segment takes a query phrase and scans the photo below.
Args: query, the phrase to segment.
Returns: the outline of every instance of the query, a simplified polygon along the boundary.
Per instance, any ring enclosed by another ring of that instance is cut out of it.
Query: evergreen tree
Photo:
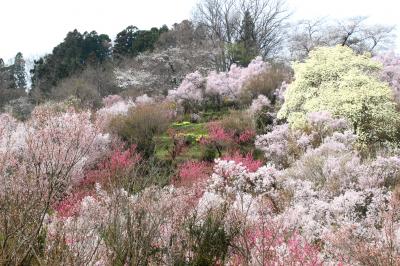
[[[132,45],[135,37],[135,33],[139,30],[136,26],[131,25],[122,31],[118,33],[114,42],[114,46],[113,51],[114,55],[123,55],[130,54],[131,52]]]
[[[39,97],[48,96],[52,88],[56,86],[62,79],[69,77],[79,71],[81,71],[88,65],[95,64],[100,64],[110,58],[111,54],[111,40],[106,34],[99,34],[95,31],[81,33],[76,30],[68,33],[64,41],[55,47],[52,53],[34,61],[34,67],[31,71],[32,77],[32,86],[35,90],[33,92]]]
[[[15,57],[14,64],[12,68],[13,77],[15,86],[15,88],[23,90],[25,90],[27,85],[26,81],[25,62],[22,53],[19,52]]]
[[[233,51],[233,58],[235,62],[243,66],[247,66],[251,61],[253,59],[258,55],[257,42],[255,31],[255,26],[254,21],[249,11],[245,11],[241,26],[239,39],[238,39]]]
[[[130,26],[125,29],[117,34],[114,44],[113,52],[115,57],[130,56],[135,56],[142,52],[154,50],[155,44],[158,40],[161,34],[168,31],[168,27],[164,25],[160,28],[153,27],[149,30],[140,30],[134,26]]]

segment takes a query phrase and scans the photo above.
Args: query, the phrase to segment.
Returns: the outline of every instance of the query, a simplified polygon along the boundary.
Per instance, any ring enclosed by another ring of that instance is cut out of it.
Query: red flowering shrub
[[[238,135],[237,141],[239,144],[244,143],[248,143],[253,141],[256,135],[256,133],[255,131],[250,129],[246,129],[244,132],[240,133],[239,137]]]
[[[82,200],[82,199],[93,194],[93,193],[90,192],[86,190],[81,190],[83,191],[78,191],[67,197],[53,207],[57,212],[57,216],[60,217],[66,218],[74,216],[78,214],[80,205]]]
[[[203,162],[188,161],[178,166],[178,177],[179,179],[177,183],[180,185],[186,186],[190,186],[196,183],[203,181],[207,179],[211,170],[211,167],[209,163]]]
[[[245,129],[242,131],[235,130],[228,128],[224,128],[223,124],[216,122],[211,122],[208,126],[208,136],[201,139],[200,143],[204,145],[210,146],[216,149],[220,158],[222,155],[222,151],[227,148],[236,149],[240,147],[240,145],[251,143],[253,142],[256,135],[256,132],[252,129]]]
[[[110,157],[105,160],[97,165],[96,169],[91,170],[86,173],[85,178],[81,181],[79,186],[83,187],[86,186],[93,186],[96,182],[104,185],[109,182],[113,181],[112,179],[127,173],[141,160],[141,156],[136,152],[136,146],[132,145],[129,149],[125,150],[118,148],[114,150]]]
[[[251,153],[247,153],[247,154],[243,156],[243,155],[236,151],[235,153],[225,156],[221,159],[228,161],[233,161],[236,163],[240,163],[244,166],[251,172],[256,172],[258,168],[260,168],[263,164],[264,163],[260,160],[256,160],[254,159],[252,154]]]

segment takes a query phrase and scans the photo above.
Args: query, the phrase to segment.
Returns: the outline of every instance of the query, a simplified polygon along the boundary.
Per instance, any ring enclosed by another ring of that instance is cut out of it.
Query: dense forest
[[[29,70],[21,51],[8,65],[0,58],[0,265],[378,265],[400,265],[400,56],[394,52],[395,28],[390,25],[371,24],[367,17],[293,21],[291,9],[284,0],[199,0],[190,19],[169,26],[159,25],[146,30],[131,25],[119,32],[113,40],[105,33],[72,31],[48,54],[36,59]]]

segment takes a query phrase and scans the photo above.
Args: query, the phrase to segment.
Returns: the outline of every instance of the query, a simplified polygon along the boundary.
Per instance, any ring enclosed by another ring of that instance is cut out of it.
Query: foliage
[[[81,33],[76,30],[68,33],[63,42],[58,45],[54,48],[52,53],[34,61],[34,67],[31,71],[32,77],[32,86],[36,91],[36,93],[48,98],[48,96],[52,87],[56,86],[61,80],[83,70],[87,65],[101,63],[107,60],[110,56],[110,51],[111,41],[107,35],[98,33],[94,31]]]
[[[25,67],[25,61],[23,57],[22,53],[18,53],[15,57],[13,65],[5,65],[2,59],[0,57],[0,110],[6,105],[13,101],[26,96],[26,88],[27,90]]]
[[[400,151],[395,140],[400,140],[400,126],[395,102],[398,92],[398,58],[394,55],[378,56],[374,62],[368,54],[358,55],[346,47],[315,48],[304,63],[295,63],[295,80],[290,84],[291,70],[283,64],[268,63],[259,58],[249,61],[260,52],[268,59],[280,46],[287,14],[282,1],[247,0],[243,1],[204,0],[199,2],[196,22],[184,21],[167,31],[166,27],[142,31],[132,26],[119,33],[113,51],[107,36],[74,31],[49,55],[36,62],[34,73],[34,88],[27,97],[13,99],[25,94],[22,72],[24,63],[21,53],[17,55],[14,65],[6,66],[0,59],[0,97],[6,113],[0,113],[0,264],[9,265],[328,265],[399,265],[400,259]],[[343,24],[337,34],[325,37],[339,40],[348,29],[342,44],[361,52],[374,38],[386,36],[383,28],[365,28],[360,26],[363,19],[352,25]],[[55,101],[37,106],[33,105],[50,97]],[[214,22],[204,17],[213,11]],[[367,39],[358,40],[368,30]]]
[[[276,125],[271,132],[266,134],[257,136],[255,143],[256,147],[264,152],[266,159],[273,163],[278,167],[288,167],[300,157],[308,148],[319,146],[326,138],[330,137],[335,133],[345,133],[351,143],[355,140],[355,137],[350,133],[348,125],[344,119],[338,118],[339,119],[333,118],[331,114],[327,112],[316,112],[308,115],[304,130],[292,129],[288,124]]]
[[[167,25],[158,29],[154,27],[149,30],[140,30],[134,26],[128,26],[127,28],[117,34],[116,38],[114,41],[113,53],[115,57],[130,56],[135,56],[141,53],[149,50],[151,51],[153,50],[158,39],[161,34],[168,31]]]
[[[253,76],[246,84],[240,96],[240,100],[243,105],[250,104],[252,99],[255,99],[257,96],[262,95],[266,96],[274,104],[275,104],[277,96],[275,92],[282,84],[284,82],[288,82],[292,75],[291,70],[285,65],[274,64],[265,69],[267,70],[259,75]]]
[[[198,182],[201,182],[208,178],[208,174],[209,166],[204,162],[203,162],[188,161],[178,166],[178,179],[177,184],[182,185],[189,186],[194,184]]]
[[[289,87],[285,95],[285,102],[278,114],[278,118],[286,118],[293,127],[303,127],[306,115],[311,112],[322,111],[328,111],[337,116],[342,116],[349,120],[358,136],[361,143],[372,144],[387,141],[394,141],[397,127],[399,122],[392,93],[389,87],[377,79],[378,72],[381,68],[380,64],[370,59],[369,55],[357,55],[349,48],[337,46],[332,48],[320,48],[310,53],[310,57],[303,63],[294,64],[295,80]]]

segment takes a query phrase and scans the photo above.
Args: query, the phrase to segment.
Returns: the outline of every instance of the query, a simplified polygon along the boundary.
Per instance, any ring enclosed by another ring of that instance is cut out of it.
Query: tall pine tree
[[[25,65],[25,61],[21,52],[19,52],[15,57],[14,64],[12,68],[13,77],[15,86],[15,88],[23,90],[25,90],[27,85],[26,78]]]
[[[257,46],[257,40],[255,30],[255,26],[254,21],[249,11],[245,11],[240,30],[240,34],[238,39],[235,44],[230,47],[230,52],[232,57],[232,61],[242,66],[247,66],[251,61],[253,59],[259,54]]]

